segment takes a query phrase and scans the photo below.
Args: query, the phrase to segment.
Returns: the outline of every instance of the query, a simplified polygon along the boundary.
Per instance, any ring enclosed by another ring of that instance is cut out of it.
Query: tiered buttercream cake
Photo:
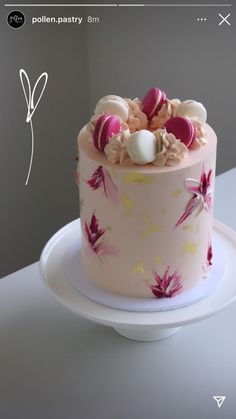
[[[195,286],[206,277],[213,258],[211,245],[213,212],[213,195],[217,141],[215,133],[210,126],[206,124],[206,110],[202,104],[193,100],[183,101],[167,98],[165,92],[158,88],[152,88],[146,95],[143,101],[127,99],[112,95],[106,96],[98,102],[93,116],[89,122],[81,131],[78,138],[79,155],[76,177],[79,185],[82,238],[81,258],[85,275],[98,286],[117,294],[134,297],[169,298]]]

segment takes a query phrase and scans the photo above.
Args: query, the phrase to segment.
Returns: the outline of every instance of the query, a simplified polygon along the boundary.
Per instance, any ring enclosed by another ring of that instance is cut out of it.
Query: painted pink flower
[[[200,181],[191,178],[187,178],[185,184],[187,190],[191,193],[193,193],[193,196],[188,203],[186,208],[184,212],[177,222],[175,226],[176,227],[183,223],[190,216],[195,212],[196,217],[204,208],[209,212],[212,208],[212,192],[211,188],[212,184],[212,177],[214,171],[210,170],[206,173],[203,165]]]
[[[171,275],[169,275],[169,268],[168,266],[162,278],[160,275],[159,276],[155,270],[153,270],[153,274],[156,284],[150,287],[155,297],[160,298],[169,298],[174,296],[180,292],[182,290],[183,286],[181,283],[181,275],[176,271]]]
[[[208,266],[211,266],[212,264],[213,255],[212,246],[210,242],[208,246],[207,256],[207,260]]]
[[[100,227],[97,219],[94,213],[93,214],[91,218],[90,224],[88,224],[85,220],[84,226],[85,236],[87,240],[87,242],[90,248],[95,254],[100,255],[114,255],[117,253],[115,249],[110,245],[105,242],[105,229]]]
[[[100,165],[94,172],[91,177],[87,182],[88,185],[94,190],[96,190],[102,187],[107,198],[111,200],[114,204],[118,204],[118,190],[111,177],[109,173],[104,167]]]

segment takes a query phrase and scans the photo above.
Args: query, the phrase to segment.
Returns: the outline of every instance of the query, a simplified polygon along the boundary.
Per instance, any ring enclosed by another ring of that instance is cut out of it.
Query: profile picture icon
[[[14,10],[9,13],[7,17],[7,22],[10,27],[14,29],[18,29],[22,27],[24,25],[25,21],[25,16],[22,12],[18,10]]]

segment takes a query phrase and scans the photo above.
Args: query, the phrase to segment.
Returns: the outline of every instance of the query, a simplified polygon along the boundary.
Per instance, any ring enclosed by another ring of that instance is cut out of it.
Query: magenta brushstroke
[[[168,266],[162,278],[155,270],[153,270],[153,274],[156,284],[150,287],[154,296],[157,298],[168,298],[172,297],[176,295],[182,290],[183,286],[181,283],[181,275],[176,271],[171,275],[169,275],[169,268]]]
[[[211,266],[212,265],[213,255],[212,247],[211,243],[209,243],[208,248],[207,254],[207,258],[208,266]]]
[[[193,196],[188,203],[184,212],[176,223],[175,227],[177,227],[183,223],[187,219],[195,212],[195,217],[204,209],[211,212],[212,206],[212,195],[211,191],[213,170],[210,170],[206,173],[203,165],[200,181],[195,180],[190,178],[186,179],[186,189],[191,193],[193,193]]]
[[[105,242],[105,229],[100,227],[99,226],[98,220],[95,215],[94,212],[91,218],[90,224],[88,224],[85,220],[84,227],[85,237],[86,237],[88,245],[93,252],[98,255],[113,255],[117,254],[117,253],[116,249],[112,246]]]
[[[96,189],[102,188],[107,198],[112,201],[115,205],[118,204],[118,190],[111,177],[109,173],[104,167],[100,165],[94,172],[91,177],[92,178],[88,179],[87,184],[94,190],[98,190]]]

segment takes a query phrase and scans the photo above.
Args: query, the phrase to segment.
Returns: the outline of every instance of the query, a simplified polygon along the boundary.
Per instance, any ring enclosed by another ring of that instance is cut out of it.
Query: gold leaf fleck
[[[138,262],[134,267],[132,270],[132,274],[139,273],[144,273],[144,264],[142,262]]]
[[[187,225],[181,228],[185,231],[192,231],[194,227],[194,226],[190,224],[188,225]]]
[[[172,197],[175,198],[179,197],[180,195],[183,191],[182,189],[176,189],[176,190],[172,192]]]
[[[127,194],[122,194],[121,197],[121,201],[124,207],[125,213],[127,215],[132,215],[132,212],[135,205],[135,203],[132,199],[131,200]]]
[[[164,227],[153,222],[150,218],[151,217],[146,216],[145,219],[145,223],[146,227],[145,228],[141,230],[141,234],[146,237],[150,234],[155,233],[156,233],[160,232],[163,228]]]
[[[161,258],[158,254],[156,257],[155,255],[154,261],[158,264],[162,263],[161,262]]]
[[[187,241],[183,244],[182,249],[182,250],[184,254],[191,253],[189,254],[194,254],[196,253],[198,248],[198,244],[191,242],[187,242]]]
[[[154,178],[150,176],[140,174],[140,173],[133,172],[129,172],[124,175],[123,178],[124,183],[129,184],[136,183],[145,184],[149,184],[153,182],[154,180]]]

